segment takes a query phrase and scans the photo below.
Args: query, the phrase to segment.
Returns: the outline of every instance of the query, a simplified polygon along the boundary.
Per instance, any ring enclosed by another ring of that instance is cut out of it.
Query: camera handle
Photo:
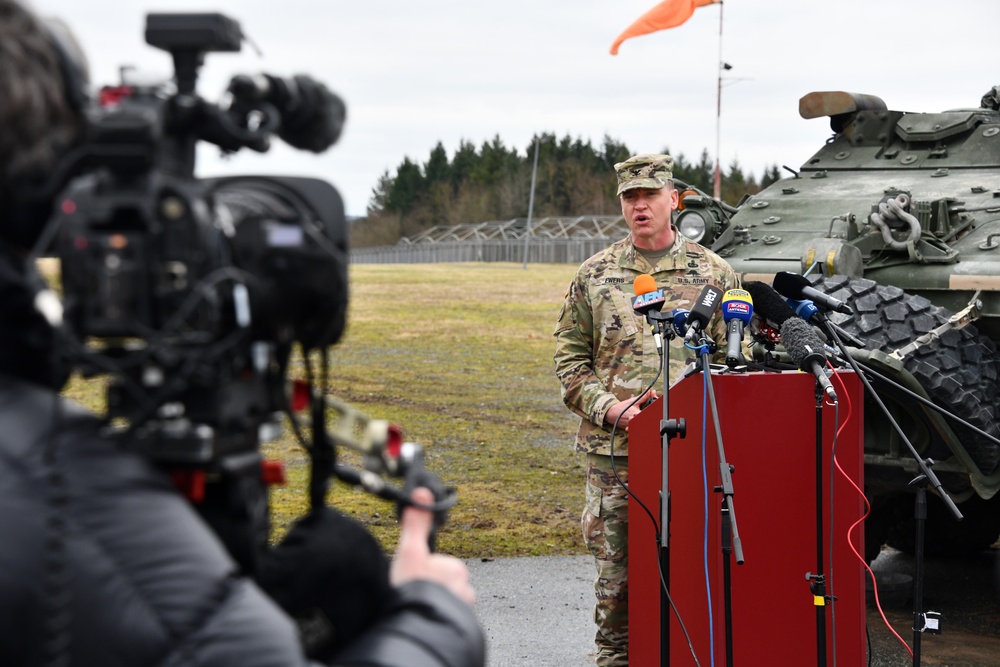
[[[456,488],[445,485],[438,475],[427,469],[424,463],[423,447],[418,443],[402,441],[402,429],[384,420],[375,420],[348,404],[333,397],[308,393],[313,441],[309,448],[312,467],[309,486],[311,507],[319,507],[325,504],[330,476],[396,504],[398,516],[407,505],[433,512],[434,520],[428,546],[433,552],[436,532],[446,522],[449,510],[457,503]],[[364,454],[364,468],[355,468],[337,462],[336,450],[340,445]],[[419,487],[428,488],[434,495],[434,502],[431,506],[415,503],[410,499],[413,490]],[[304,403],[308,385],[295,381],[292,388],[293,403],[301,407]],[[389,483],[388,477],[403,478],[402,487]],[[293,428],[303,441],[293,412]]]

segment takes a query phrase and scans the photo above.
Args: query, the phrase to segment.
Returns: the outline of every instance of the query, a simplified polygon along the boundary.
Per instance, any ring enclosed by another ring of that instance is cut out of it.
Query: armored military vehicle
[[[677,224],[683,233],[723,255],[745,279],[769,283],[778,271],[809,276],[814,287],[851,305],[854,315],[832,313],[829,319],[865,343],[851,355],[895,382],[877,382],[874,387],[921,456],[934,461],[933,469],[966,518],[959,524],[934,495],[929,496],[925,547],[928,553],[967,553],[988,547],[1000,537],[1000,355],[996,350],[1000,340],[1000,89],[997,85],[983,96],[979,107],[932,113],[892,112],[879,97],[841,92],[813,92],[801,98],[798,108],[803,119],[828,117],[833,135],[798,169],[732,208],[695,190],[684,192]],[[918,473],[915,461],[880,408],[869,396],[865,405],[865,479],[872,512],[866,527],[866,549],[872,558],[884,541],[903,549],[913,548],[914,502],[910,483]],[[931,401],[958,418],[940,414],[897,388],[897,384]]]

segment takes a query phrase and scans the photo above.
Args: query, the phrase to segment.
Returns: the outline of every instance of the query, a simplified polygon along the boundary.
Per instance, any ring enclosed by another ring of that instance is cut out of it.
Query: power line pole
[[[536,135],[535,140],[534,161],[532,173],[529,200],[529,208],[526,226],[524,240],[523,269],[527,269],[527,264],[531,231],[533,204],[538,163],[539,145],[539,137]]]

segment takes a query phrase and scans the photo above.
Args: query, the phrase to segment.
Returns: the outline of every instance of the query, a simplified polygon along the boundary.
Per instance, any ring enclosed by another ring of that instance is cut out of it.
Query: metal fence
[[[526,218],[432,228],[415,237],[401,239],[396,245],[361,248],[351,251],[351,263],[410,263],[489,262],[580,263],[612,242],[627,235],[628,230],[621,216],[546,217],[532,223],[529,231]]]

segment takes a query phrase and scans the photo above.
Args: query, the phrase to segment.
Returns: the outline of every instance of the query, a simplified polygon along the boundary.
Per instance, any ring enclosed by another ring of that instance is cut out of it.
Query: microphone
[[[675,334],[681,338],[685,337],[687,330],[687,321],[691,311],[687,309],[673,309],[671,316],[672,324]]]
[[[641,274],[633,281],[633,288],[636,295],[632,304],[635,312],[644,315],[652,330],[657,350],[662,350],[662,341],[659,327],[652,313],[660,311],[666,300],[662,289],[658,289],[655,280],[649,274]]]
[[[685,343],[689,343],[695,340],[706,327],[719,304],[720,298],[723,294],[722,290],[709,284],[704,287],[687,319],[687,332],[685,336]]]
[[[744,288],[751,296],[757,315],[779,328],[787,319],[795,317],[795,313],[786,302],[771,286],[761,282],[753,281],[744,284]]]
[[[652,310],[660,311],[665,301],[665,297],[662,289],[658,289],[655,280],[649,274],[641,274],[634,279],[633,288],[636,296],[633,302],[633,309],[638,313],[645,315]]]
[[[826,358],[823,352],[823,344],[811,326],[795,316],[786,320],[780,327],[782,344],[796,366],[803,371],[812,373],[831,401],[836,402],[837,398],[834,388],[823,370]]]
[[[733,289],[725,292],[721,306],[722,315],[727,327],[727,338],[726,361],[729,366],[735,366],[742,358],[741,348],[743,339],[744,328],[749,324],[753,314],[753,301],[749,292],[739,289]]]
[[[825,325],[833,329],[838,336],[855,347],[861,349],[865,348],[865,343],[855,336],[829,320],[825,315],[812,301],[807,299],[802,300],[786,299],[787,303],[800,318],[812,324]]]
[[[805,321],[810,322],[815,315],[818,323],[821,317],[820,311],[812,301],[807,299],[799,300],[789,298],[785,301],[793,310],[793,312]]]
[[[797,300],[810,299],[817,305],[823,308],[848,315],[854,315],[853,311],[849,305],[812,287],[808,279],[803,276],[787,272],[777,272],[772,283],[774,289],[784,297]]]
[[[232,78],[228,89],[235,99],[244,102],[267,102],[274,106],[280,115],[279,137],[292,147],[317,153],[325,151],[338,140],[346,119],[346,107],[341,98],[332,92],[322,83],[306,75],[297,75],[291,78],[282,78],[266,74],[254,76],[239,75]]]

